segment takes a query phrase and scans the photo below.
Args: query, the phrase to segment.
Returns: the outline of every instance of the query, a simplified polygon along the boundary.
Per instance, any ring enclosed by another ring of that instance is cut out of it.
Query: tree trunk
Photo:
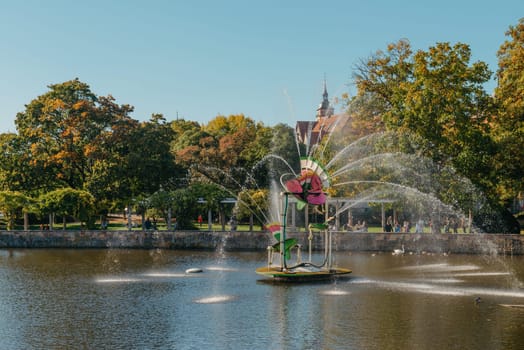
[[[171,229],[172,210],[171,208],[172,207],[168,208],[167,219],[167,230],[170,231]]]
[[[220,209],[219,214],[219,219],[221,223],[222,229],[222,231],[226,231],[225,230],[226,221],[225,214],[222,209]]]
[[[29,220],[28,213],[26,212],[24,212],[24,230],[27,231],[29,230]]]
[[[128,205],[127,216],[127,222],[128,230],[132,230],[132,220],[131,205]]]

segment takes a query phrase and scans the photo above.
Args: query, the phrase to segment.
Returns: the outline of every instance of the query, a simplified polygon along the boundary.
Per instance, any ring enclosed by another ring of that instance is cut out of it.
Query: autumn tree
[[[130,119],[129,114],[133,108],[127,105],[120,106],[115,104],[113,97],[98,97],[92,93],[88,85],[75,79],[62,83],[49,86],[50,91],[38,97],[26,105],[26,110],[17,114],[15,122],[20,139],[28,148],[27,157],[31,166],[42,171],[41,176],[46,179],[53,178],[53,183],[40,183],[42,189],[50,189],[67,186],[73,188],[82,189],[88,177],[97,165],[97,160],[92,157],[101,154],[98,150],[106,143],[106,135],[122,121]]]
[[[262,158],[268,154],[271,137],[270,129],[261,123],[256,123],[250,118],[240,115],[232,115],[227,117],[223,116],[218,116],[205,125],[201,126],[183,121],[174,122],[173,127],[177,133],[171,146],[176,156],[176,163],[189,168],[192,179],[197,181],[200,176],[215,183],[219,183],[229,189],[239,189],[254,180],[252,174],[253,168]]]
[[[184,119],[177,119],[170,124],[174,134],[173,140],[170,146],[173,154],[177,155],[177,163],[189,165],[194,151],[186,149],[193,147],[197,147],[201,138],[209,136],[209,134],[205,133],[199,123],[192,121],[187,121]]]
[[[494,137],[499,147],[499,151],[495,162],[497,178],[497,192],[502,199],[506,201],[517,197],[518,193],[524,191],[524,69],[524,18],[521,18],[516,26],[510,26],[506,34],[508,38],[501,46],[498,52],[498,63],[497,80],[498,84],[495,90],[495,96],[498,107],[497,117],[492,121]]]
[[[171,151],[174,155],[176,160],[176,164],[185,168],[190,172],[191,176],[197,176],[199,171],[194,171],[195,165],[204,164],[206,165],[213,164],[218,167],[216,160],[218,141],[205,131],[198,123],[182,119],[171,122],[171,126],[174,132],[174,136],[170,146]]]
[[[41,193],[58,188],[68,187],[78,190],[86,190],[95,195],[98,211],[105,212],[116,205],[123,206],[128,205],[132,198],[142,195],[150,195],[178,175],[170,145],[174,136],[172,128],[162,114],[153,114],[149,121],[139,122],[128,115],[134,110],[131,106],[117,104],[112,96],[96,96],[85,83],[75,79],[59,84],[49,85],[49,91],[30,102],[24,112],[18,113],[15,121],[19,135],[0,144],[7,150],[18,150],[16,157],[29,167],[24,173],[8,172],[8,161],[1,175],[5,175],[5,180],[15,185]]]

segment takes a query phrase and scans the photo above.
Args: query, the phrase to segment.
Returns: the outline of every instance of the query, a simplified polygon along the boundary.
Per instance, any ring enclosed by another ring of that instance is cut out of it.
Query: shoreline
[[[158,249],[228,251],[266,251],[267,246],[275,242],[270,232],[208,231],[69,231],[55,230],[57,231],[0,231],[0,249],[10,249],[25,248],[29,249],[46,248],[91,249]],[[524,235],[514,234],[460,234],[370,233],[340,232],[336,231],[332,233],[333,251],[390,252],[404,245],[406,253],[477,254],[524,255]],[[303,232],[288,232],[288,238],[296,237],[305,251],[308,247],[307,234]],[[320,235],[316,234],[312,241],[312,250],[321,252],[324,248]]]

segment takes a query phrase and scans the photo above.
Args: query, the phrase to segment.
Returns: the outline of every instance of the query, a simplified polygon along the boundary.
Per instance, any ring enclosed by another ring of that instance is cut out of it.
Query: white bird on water
[[[394,249],[394,250],[392,254],[393,255],[401,255],[405,253],[404,249],[404,245],[402,245],[402,249]]]

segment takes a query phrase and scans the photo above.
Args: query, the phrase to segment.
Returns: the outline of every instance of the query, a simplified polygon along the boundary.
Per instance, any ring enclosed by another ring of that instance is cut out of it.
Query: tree
[[[349,119],[342,129],[336,129],[337,135],[335,139],[340,140],[346,145],[360,138],[373,133],[382,132],[386,131],[384,121],[382,118],[382,113],[386,110],[385,101],[374,94],[368,92],[364,92],[351,98],[347,95],[343,96],[346,103],[347,114]]]
[[[404,107],[404,103],[409,85],[413,79],[413,65],[412,52],[410,44],[407,40],[401,40],[396,43],[387,45],[387,53],[378,50],[375,55],[371,57],[366,61],[361,61],[355,68],[356,72],[354,76],[358,91],[357,97],[361,98],[374,99],[375,113],[380,114],[384,124],[388,127],[392,127],[399,125],[398,119],[403,115]]]
[[[203,179],[217,183],[229,189],[238,191],[249,182],[253,180],[252,170],[269,152],[269,147],[271,139],[271,130],[260,123],[256,123],[250,118],[240,115],[232,115],[228,117],[218,116],[201,128],[197,125],[178,121],[172,125],[178,132],[172,145],[172,149],[176,154],[177,163],[190,169],[190,173],[193,180],[201,181]]]
[[[220,115],[216,116],[215,118],[208,122],[208,124],[204,126],[204,130],[210,134],[218,138],[221,138],[227,135],[230,135],[242,130],[250,130],[255,127],[255,123],[250,117],[246,117],[242,114],[237,115],[231,115],[227,117]]]
[[[175,141],[171,145],[171,150],[175,153],[176,163],[191,170],[196,165],[211,166],[220,167],[220,161],[218,157],[218,141],[212,136],[200,129],[192,129],[186,131],[182,134],[175,137]]]
[[[15,221],[22,212],[24,215],[24,229],[27,229],[27,218],[26,214],[34,207],[34,200],[27,196],[19,192],[15,191],[0,191],[0,211],[3,213],[7,220],[7,229],[10,230],[14,228]]]
[[[189,208],[192,218],[196,218],[201,213],[199,210],[219,212],[219,221],[224,227],[225,223],[225,218],[228,213],[227,208],[221,203],[226,197],[231,197],[231,193],[229,192],[220,185],[215,183],[203,182],[194,182],[188,189],[189,194],[188,198],[190,201],[185,209],[187,211]],[[194,204],[198,203],[198,205]]]
[[[269,194],[267,189],[259,189],[257,190],[249,190],[243,191],[239,194],[238,198],[239,202],[238,206],[237,215],[238,220],[242,220],[249,219],[252,217],[254,217],[257,224],[263,225],[268,223],[267,214],[268,216],[269,202]]]
[[[150,195],[179,176],[180,169],[176,167],[170,148],[174,135],[172,128],[161,114],[153,114],[148,122],[140,122],[128,116],[134,110],[130,105],[117,105],[112,96],[96,96],[85,83],[76,79],[59,84],[49,85],[49,91],[30,102],[24,112],[18,113],[15,121],[19,135],[4,145],[8,147],[15,142],[22,153],[15,156],[30,168],[22,173],[9,173],[0,169],[0,177],[3,173],[5,179],[25,189],[41,193],[59,188],[68,187],[79,190],[87,190],[96,198],[97,208],[101,214],[118,205],[129,205],[134,197]]]
[[[68,216],[74,217],[81,222],[82,226],[87,223],[89,228],[92,223],[91,219],[94,207],[94,197],[89,192],[70,188],[63,188],[48,192],[40,197],[41,211],[51,214],[51,218],[56,214],[62,216],[63,222],[63,229],[66,230],[66,220]],[[51,220],[51,225],[53,221]]]
[[[420,50],[413,55],[408,42],[400,41],[388,47],[388,55],[381,52],[359,67],[356,80],[360,96],[366,96],[376,101],[374,105],[382,108],[381,115],[387,130],[406,131],[421,137],[425,142],[421,147],[421,152],[442,165],[450,162],[464,175],[468,176],[476,183],[486,189],[491,184],[484,181],[490,177],[490,163],[494,150],[489,134],[488,123],[492,113],[492,101],[482,85],[489,80],[491,74],[484,62],[469,63],[471,55],[469,46],[460,43],[452,46],[448,43],[438,43],[427,51]]]
[[[205,133],[197,122],[191,121],[187,121],[184,119],[177,119],[171,123],[171,127],[174,133],[173,140],[171,144],[171,152],[174,154],[186,148],[186,147],[198,145],[200,139],[205,136],[209,136],[209,134]]]
[[[40,188],[47,190],[67,186],[72,188],[81,189],[100,161],[105,160],[109,149],[105,148],[114,133],[118,134],[120,124],[128,122],[131,118],[127,115],[134,109],[127,105],[115,105],[113,97],[97,97],[90,89],[88,85],[75,79],[62,83],[49,86],[50,91],[38,97],[26,105],[26,110],[17,114],[15,122],[21,142],[27,146],[27,158],[32,168],[41,170],[39,176],[47,182],[40,181]]]
[[[366,96],[375,100],[375,105],[382,108],[381,114],[387,130],[407,131],[421,136],[427,143],[425,153],[438,162],[445,162],[449,160],[465,174],[474,175],[470,165],[463,160],[475,156],[473,163],[486,165],[487,159],[482,157],[489,149],[478,154],[479,141],[491,145],[486,127],[492,112],[492,102],[482,85],[489,80],[491,73],[485,63],[477,62],[470,65],[471,52],[468,45],[460,43],[452,46],[448,43],[438,43],[427,51],[420,50],[413,55],[408,41],[401,41],[388,47],[388,55],[380,52],[365,64],[361,64],[356,75],[356,81],[360,96]]]
[[[179,170],[175,165],[175,161],[174,157],[170,151],[170,145],[173,139],[174,133],[170,126],[166,121],[163,115],[154,113],[149,121],[140,123],[138,127],[132,130],[129,136],[130,142],[127,146],[127,152],[124,156],[124,162],[125,181],[129,181],[130,195],[135,196],[142,194],[147,196],[154,193],[169,182],[171,178],[177,177]]]
[[[150,209],[148,212],[153,212],[153,214],[159,214],[165,221],[169,230],[171,227],[171,220],[172,212],[174,201],[174,197],[171,192],[161,189],[154,193],[148,198],[147,202]]]
[[[357,97],[371,99],[373,106],[378,108],[386,130],[401,133],[408,142],[398,142],[391,150],[416,152],[420,155],[428,157],[437,165],[436,175],[445,167],[452,166],[461,175],[468,178],[488,195],[494,212],[502,210],[495,205],[498,198],[494,195],[497,179],[493,164],[496,148],[490,133],[490,124],[494,111],[493,99],[485,92],[483,84],[489,80],[491,73],[484,62],[470,63],[471,53],[468,45],[459,43],[452,46],[448,43],[438,43],[427,51],[420,50],[413,54],[408,41],[400,41],[389,46],[387,53],[380,52],[358,67],[355,77],[358,90]],[[506,221],[508,225],[504,227],[500,226],[500,232],[508,232],[514,230],[515,225]],[[450,198],[449,194],[441,191],[436,193],[441,198]],[[413,148],[413,139],[418,141],[418,148]]]
[[[256,176],[259,182],[264,185],[260,187],[268,188],[269,186],[268,179],[279,181],[281,175],[287,173],[294,172],[298,173],[300,170],[300,155],[304,150],[304,145],[298,145],[295,138],[295,130],[287,125],[280,123],[271,128],[270,133],[270,143],[269,150],[264,156],[269,155],[267,167],[260,167],[258,172],[256,172]]]
[[[502,44],[498,52],[499,61],[497,75],[498,84],[495,90],[495,96],[498,108],[497,116],[493,121],[493,134],[499,148],[499,152],[495,161],[497,178],[497,193],[502,199],[507,201],[516,197],[518,193],[524,191],[524,99],[524,18],[521,18],[516,26],[510,26],[505,35],[510,38]]]
[[[0,134],[0,190],[23,190],[28,168],[27,163],[22,161],[24,158],[24,152],[21,148],[18,141],[17,135],[13,133]]]
[[[134,119],[128,118],[120,118],[113,123],[99,135],[98,139],[86,149],[86,154],[89,158],[90,165],[89,170],[89,175],[83,185],[83,188],[91,193],[96,199],[97,212],[103,213],[116,207],[124,207],[130,204],[131,199],[139,194],[132,192],[132,179],[136,178],[129,171],[129,155],[133,146],[136,141],[133,136],[140,127],[140,123]],[[109,105],[106,113],[118,113],[117,111],[112,112]],[[148,152],[145,149],[141,152]]]

